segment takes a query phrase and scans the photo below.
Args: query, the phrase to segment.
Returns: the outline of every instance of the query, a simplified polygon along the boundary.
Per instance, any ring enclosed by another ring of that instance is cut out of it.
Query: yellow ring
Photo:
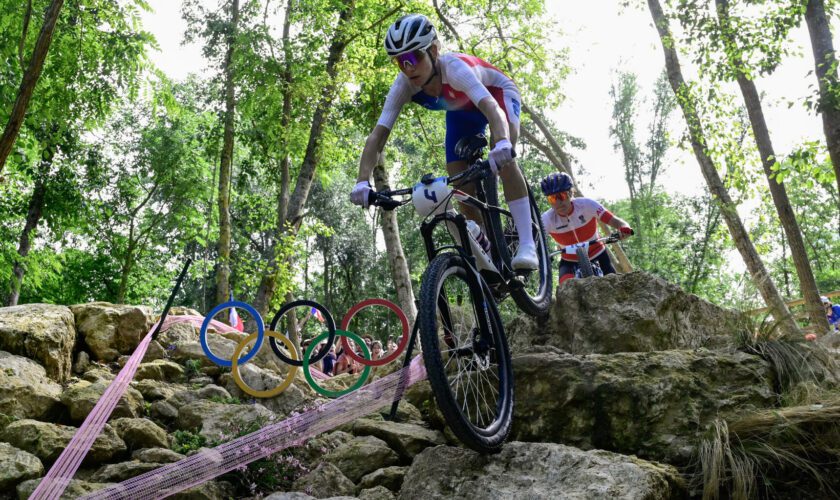
[[[258,337],[258,333],[251,334],[238,344],[234,352],[234,356],[231,362],[231,371],[234,379],[238,387],[244,392],[256,398],[270,398],[278,395],[287,389],[294,379],[297,371],[299,367],[290,365],[290,369],[286,377],[282,383],[273,389],[269,390],[258,391],[251,388],[242,380],[238,370],[238,360],[239,356],[246,346]],[[298,360],[297,351],[291,341],[285,336],[279,333],[265,329],[265,335],[276,339],[282,342],[290,352],[291,359]]]

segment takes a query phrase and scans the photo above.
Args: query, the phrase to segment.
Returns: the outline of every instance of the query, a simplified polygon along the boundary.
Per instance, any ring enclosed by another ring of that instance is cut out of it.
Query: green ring
[[[314,348],[324,339],[328,337],[330,332],[326,331],[313,339],[307,348],[302,360],[303,364],[303,372],[307,381],[315,391],[329,398],[336,398],[354,391],[363,385],[367,379],[372,366],[365,366],[357,382],[352,385],[348,388],[342,391],[331,391],[324,389],[317,384],[310,373],[310,368],[309,357]],[[370,361],[371,355],[363,339],[354,333],[347,331],[336,329],[335,332],[336,337],[342,336],[352,340],[361,347],[365,359]]]

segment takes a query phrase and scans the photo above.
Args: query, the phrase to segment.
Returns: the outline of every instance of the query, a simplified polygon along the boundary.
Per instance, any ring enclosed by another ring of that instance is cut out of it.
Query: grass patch
[[[172,448],[175,452],[186,455],[207,445],[207,439],[199,433],[197,428],[195,432],[179,430],[177,430],[173,433],[174,441]]]
[[[719,419],[715,421],[707,438],[703,440],[698,450],[700,470],[695,480],[695,489],[701,481],[704,500],[714,500],[722,497],[743,500],[759,497],[806,495],[824,498],[837,498],[837,470],[840,463],[838,448],[840,441],[840,399],[828,404],[811,405],[762,411],[731,423]]]

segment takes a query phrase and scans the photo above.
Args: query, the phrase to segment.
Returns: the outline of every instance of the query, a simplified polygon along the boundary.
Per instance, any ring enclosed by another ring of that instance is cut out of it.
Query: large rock
[[[359,482],[358,486],[359,490],[368,489],[378,487],[384,487],[393,492],[398,492],[401,490],[405,475],[408,469],[407,467],[392,466],[377,470],[363,477]]]
[[[314,470],[296,480],[292,488],[299,492],[303,492],[316,498],[327,498],[345,495],[353,495],[355,491],[355,486],[352,481],[343,475],[341,471],[334,465],[328,462],[321,464]]]
[[[48,377],[45,368],[36,362],[24,357],[14,355],[4,351],[0,351],[0,413],[14,418],[27,419],[25,418],[46,419],[54,416],[61,408],[60,398],[62,387]]]
[[[109,486],[112,484],[95,483],[72,479],[68,484],[60,498],[62,500],[76,500],[86,495]],[[17,496],[19,500],[28,500],[41,481],[41,478],[25,481],[17,486]]]
[[[172,361],[159,359],[151,362],[145,362],[140,364],[135,375],[134,380],[140,381],[148,379],[158,381],[166,381],[173,382],[182,379],[184,375],[184,367]]]
[[[517,356],[513,361],[516,384],[516,400],[512,438],[519,440],[563,443],[585,449],[599,448],[680,465],[689,461],[699,437],[716,416],[725,418],[755,409],[774,406],[777,402],[771,367],[760,358],[740,352],[710,351],[701,349],[696,351],[673,351],[577,356],[555,351]]]
[[[81,423],[95,406],[111,383],[109,381],[99,380],[93,383],[81,381],[68,387],[61,396],[61,402],[69,409],[71,418],[74,422]],[[128,386],[109,418],[118,418],[122,417],[135,418],[143,415],[144,409],[144,401],[140,392]]]
[[[230,404],[218,403],[207,400],[199,400],[184,406],[179,409],[176,425],[179,429],[193,431],[198,429],[200,434],[212,441],[227,441],[236,437],[240,430],[255,426],[262,426],[274,420],[274,414],[259,404]]]
[[[73,427],[31,420],[20,420],[9,425],[0,435],[0,439],[9,443],[17,448],[24,450],[36,456],[44,462],[49,463],[55,461],[76,433],[77,429]],[[111,426],[106,424],[101,432],[96,438],[91,448],[85,457],[85,464],[93,465],[108,461],[125,453],[126,445]]]
[[[104,302],[98,302],[72,306],[71,309],[75,317],[76,329],[84,338],[86,344],[96,361],[115,361],[122,355],[131,354],[152,326],[153,317],[150,308],[143,306],[117,305]]]
[[[150,420],[145,418],[121,418],[112,421],[111,425],[116,429],[117,433],[126,444],[130,450],[137,450],[147,448],[167,448],[169,445],[168,437],[165,429],[162,428]]]
[[[579,499],[681,499],[687,496],[685,484],[675,468],[605,451],[584,451],[558,444],[509,442],[503,447],[500,453],[493,455],[482,455],[467,449],[442,446],[428,449],[418,455],[405,477],[399,498],[407,500],[449,498],[472,499],[507,498],[550,499],[560,498]]]
[[[93,482],[101,483],[105,482],[110,483],[117,483],[122,482],[137,476],[160,468],[164,464],[142,462],[135,460],[116,464],[109,464],[102,467],[92,475],[89,479]]]
[[[354,439],[338,447],[324,457],[326,461],[333,464],[348,478],[354,482],[359,481],[364,476],[378,469],[399,464],[399,455],[389,448],[385,442],[373,436],[362,436]]]
[[[712,349],[729,347],[742,320],[739,313],[721,308],[703,300],[660,278],[641,272],[586,279],[569,280],[559,287],[547,323],[521,316],[507,327],[512,352],[524,352],[532,345],[551,345],[573,354],[639,352],[706,347]]]
[[[412,424],[387,421],[380,421],[368,419],[357,419],[352,425],[352,433],[358,436],[363,436],[367,435],[374,436],[386,442],[388,446],[399,454],[401,458],[410,462],[420,452],[429,447],[445,444],[446,441],[442,432]]]
[[[0,349],[35,360],[45,368],[48,376],[59,383],[67,381],[71,377],[72,355],[76,340],[74,316],[68,307],[45,304],[28,304],[19,306],[0,308]]]
[[[40,477],[44,474],[44,467],[40,460],[34,455],[25,451],[16,448],[6,443],[0,443],[0,496],[23,481]]]

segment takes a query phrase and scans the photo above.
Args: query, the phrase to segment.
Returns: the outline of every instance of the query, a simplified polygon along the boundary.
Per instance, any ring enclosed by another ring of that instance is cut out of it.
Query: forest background
[[[830,27],[838,13],[835,1],[681,0],[618,1],[604,18],[617,15],[658,44],[655,64],[640,65],[641,75],[620,66],[608,68],[610,117],[594,125],[584,108],[569,112],[577,61],[588,51],[567,28],[555,2],[308,0],[183,0],[184,40],[201,48],[207,67],[186,77],[172,78],[154,64],[157,41],[143,21],[153,19],[151,5],[141,0],[0,0],[4,14],[0,24],[0,181],[0,301],[7,305],[37,302],[72,304],[96,300],[160,306],[185,258],[195,261],[178,302],[206,312],[232,295],[266,313],[292,298],[313,298],[340,312],[366,297],[390,297],[408,309],[426,262],[415,213],[407,208],[390,215],[361,210],[348,203],[364,139],[374,125],[396,70],[380,48],[385,30],[403,12],[423,12],[434,21],[447,49],[479,55],[510,74],[522,89],[524,104],[519,160],[532,186],[553,170],[571,172],[583,193],[598,199],[636,228],[637,235],[622,244],[634,269],[654,273],[714,303],[744,309],[769,305],[779,318],[787,314],[781,301],[805,296],[812,311],[801,323],[818,322],[817,294],[840,289],[840,177],[840,127],[830,124],[840,105]],[[443,115],[410,106],[402,111],[378,173],[395,186],[410,186],[425,172],[443,172]],[[617,162],[599,161],[577,129],[585,123],[607,132]],[[605,198],[605,178],[622,180],[629,196]],[[801,110],[813,126],[779,118],[778,106]],[[804,58],[811,69],[792,78],[778,70]],[[762,95],[762,86],[789,90],[783,98]],[[599,24],[598,2],[592,3],[587,22]],[[403,249],[406,266],[394,260],[396,246]]]

